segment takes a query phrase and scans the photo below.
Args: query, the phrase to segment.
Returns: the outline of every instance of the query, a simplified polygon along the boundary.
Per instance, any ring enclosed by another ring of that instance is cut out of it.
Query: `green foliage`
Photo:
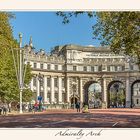
[[[102,41],[100,42],[104,45],[107,45],[111,46],[112,51],[116,53],[120,53],[122,51],[127,54],[130,55],[137,55],[140,48],[140,22],[139,24],[140,18],[140,13],[138,12],[98,12],[96,13],[97,17],[97,22],[93,27],[93,34],[94,38],[97,38]]]
[[[87,17],[91,17],[90,18],[94,16],[94,13],[92,12],[85,12],[81,11],[71,12],[64,12],[58,11],[60,12],[56,12],[56,15],[62,17],[63,19],[62,23],[65,24],[69,23],[70,21],[70,19],[72,16],[77,17],[78,15],[85,14],[89,16]]]
[[[94,94],[95,99],[100,99],[101,101],[101,93],[98,92]]]
[[[19,43],[13,37],[12,33],[12,29],[9,23],[9,19],[14,17],[11,13],[1,12],[0,13],[0,99],[1,101],[12,102],[19,102],[19,89],[14,64],[11,48],[19,48]],[[25,88],[23,94],[23,101],[29,101],[30,97],[31,99],[32,92],[29,90],[28,85],[30,81],[32,76],[31,73],[31,69],[29,65],[27,67],[25,78]],[[15,50],[14,53],[15,54],[16,54]]]
[[[100,40],[102,45],[106,45],[111,47],[111,49],[114,53],[118,53],[122,52],[130,56],[133,56],[137,58],[137,63],[139,66],[140,69],[140,12],[95,12],[97,13],[91,12],[57,12],[57,15],[62,17],[63,19],[63,23],[65,24],[70,22],[70,18],[73,16],[76,17],[80,14],[87,14],[91,19],[91,17],[95,17],[97,21],[95,25],[94,24],[92,28],[93,30],[93,38],[96,39]]]
[[[32,98],[33,94],[34,93],[30,90],[32,89],[26,88],[28,89],[24,89],[23,92],[23,102],[30,102]]]
[[[95,92],[95,93],[91,91],[88,93],[89,100],[90,99],[94,98],[95,100],[100,99],[101,101],[102,96],[101,98],[101,93],[99,92]]]
[[[111,104],[113,101],[114,103],[117,102],[120,104],[121,104],[125,102],[125,96],[124,91],[121,91],[117,93],[115,92],[111,92],[110,95],[110,100]]]

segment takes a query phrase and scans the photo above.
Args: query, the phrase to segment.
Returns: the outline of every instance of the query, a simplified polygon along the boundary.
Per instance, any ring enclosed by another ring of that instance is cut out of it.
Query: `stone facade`
[[[88,102],[88,87],[93,83],[100,83],[102,91],[101,94],[102,98],[101,100],[105,108],[110,106],[109,92],[109,88],[113,82],[120,82],[124,86],[125,100],[125,107],[140,107],[140,75],[137,64],[135,64],[136,60],[133,60],[122,54],[117,55],[111,52],[109,47],[103,47],[83,46],[73,45],[57,46],[52,50],[50,54],[46,54],[43,49],[38,52],[35,52],[32,46],[32,42],[29,45],[25,46],[26,57],[25,62],[31,64],[32,72],[34,76],[30,84],[31,89],[34,93],[34,100],[37,100],[37,98],[40,94],[43,98],[43,103],[46,104],[50,107],[54,107],[59,108],[66,106],[71,108],[71,104],[76,103],[79,99],[81,103]],[[38,77],[40,73],[41,77]]]

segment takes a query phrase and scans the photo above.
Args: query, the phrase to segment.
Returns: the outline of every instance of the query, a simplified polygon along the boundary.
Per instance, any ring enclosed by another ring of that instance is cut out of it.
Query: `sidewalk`
[[[28,112],[24,111],[23,113],[18,112],[20,111],[15,111],[7,112],[7,114],[5,115],[1,114],[3,115],[0,115],[1,116],[7,116],[20,115],[31,115],[32,113],[32,115],[36,114],[40,114],[53,113],[76,113],[77,112],[75,108],[75,110],[71,109],[47,109],[46,111],[38,112]]]
[[[57,113],[60,114],[64,114],[62,113],[66,114],[70,114],[68,113],[74,114],[72,113],[77,113],[77,110],[75,109],[47,109],[46,111],[40,112],[34,112],[36,113],[32,112],[24,112],[20,114],[19,111],[13,111],[9,113],[9,111],[6,116],[20,115],[28,115],[43,114],[51,114],[49,113],[53,114]],[[120,108],[122,109],[118,108],[112,108],[110,109],[89,109],[89,112],[92,113],[101,113],[103,114],[109,112],[107,113],[111,113],[115,114],[114,113],[116,114],[117,112],[121,114],[125,114],[124,113],[128,114],[132,113],[133,114],[140,114],[140,109],[134,109],[122,108],[124,109]],[[3,115],[0,115],[0,116],[4,116],[6,115],[1,114]],[[81,111],[82,113],[82,110]]]
[[[39,114],[44,112],[34,112],[36,113],[32,112],[25,112],[21,113],[18,111],[12,111],[10,112],[9,112],[5,115],[4,114],[0,115],[0,116],[7,116],[20,115],[24,115],[35,114]]]

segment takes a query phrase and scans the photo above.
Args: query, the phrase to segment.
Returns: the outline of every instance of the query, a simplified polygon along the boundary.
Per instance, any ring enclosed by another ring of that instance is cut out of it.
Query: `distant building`
[[[89,91],[88,89],[91,84],[98,83],[100,84],[101,88],[100,99],[100,107],[129,107],[140,107],[140,75],[138,67],[136,64],[136,60],[133,60],[122,54],[117,55],[117,54],[112,53],[109,47],[101,47],[85,46],[73,45],[57,46],[52,50],[50,54],[46,54],[44,50],[40,50],[39,52],[35,52],[33,48],[32,39],[29,44],[25,46],[25,50],[28,51],[25,63],[30,63],[34,76],[31,81],[30,86],[32,91],[34,92],[33,99],[36,100],[40,94],[43,98],[43,103],[48,105],[48,107],[52,107],[61,108],[65,106],[70,107],[74,104],[80,99],[81,104],[83,103],[91,106],[96,102],[89,98],[94,98],[95,94],[93,97],[89,97]],[[88,101],[91,100],[91,102]]]

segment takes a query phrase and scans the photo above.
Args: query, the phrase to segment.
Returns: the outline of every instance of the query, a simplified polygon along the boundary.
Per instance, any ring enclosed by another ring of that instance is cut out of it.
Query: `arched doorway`
[[[138,80],[134,82],[133,83],[131,87],[131,94],[132,92],[131,96],[132,94],[131,99],[131,104],[132,102],[131,106],[134,107],[140,107],[140,80]]]
[[[75,108],[76,105],[78,101],[78,97],[74,97],[76,96],[72,97],[71,98],[71,108]]]
[[[100,108],[101,106],[102,100],[101,89],[101,85],[98,83],[94,81],[89,81],[91,82],[87,82],[84,87],[84,103],[86,106],[87,104],[89,108]]]
[[[120,81],[113,81],[109,84],[108,89],[108,107],[111,108],[115,108],[113,107],[118,108],[124,108],[125,106],[125,91],[123,83]]]

